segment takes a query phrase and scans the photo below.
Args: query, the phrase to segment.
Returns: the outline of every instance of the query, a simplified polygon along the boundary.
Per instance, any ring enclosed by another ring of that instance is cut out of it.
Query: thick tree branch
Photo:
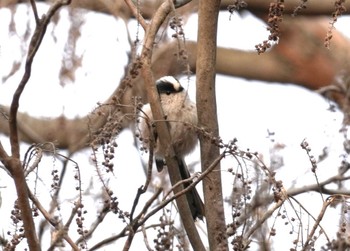
[[[198,126],[212,133],[212,137],[219,137],[219,130],[217,117],[217,113],[215,85],[216,70],[217,28],[217,23],[220,4],[220,0],[211,1],[200,1],[199,5],[198,20],[199,27],[198,30],[198,38],[196,68],[197,69],[196,76],[196,97],[198,116]],[[210,250],[228,250],[228,245],[226,233],[226,226],[225,221],[221,181],[220,162],[213,171],[209,173],[206,179],[204,179],[203,184],[206,218]],[[206,171],[211,164],[220,154],[219,148],[212,143],[212,140],[199,134],[201,154],[201,160],[202,172]]]
[[[92,11],[118,16],[127,19],[134,17],[132,12],[124,3],[124,1],[107,1],[85,0],[74,0],[71,6],[75,8],[80,8]],[[307,7],[299,12],[300,15],[325,15],[330,16],[334,7],[334,0],[308,0],[305,5]],[[269,4],[274,0],[244,0],[247,4],[247,10],[257,15],[266,15],[269,8]],[[151,18],[155,10],[161,5],[161,1],[141,1],[141,5],[142,13],[144,18]],[[295,9],[303,2],[299,0],[290,0],[284,2],[285,8],[285,13],[290,14],[294,13]],[[198,0],[192,0],[190,3],[180,8],[180,12],[192,13],[198,9]],[[0,7],[9,7],[9,6],[21,3],[25,3],[28,1],[20,0],[2,0],[0,3]],[[224,11],[235,1],[229,0],[222,0],[220,9]],[[350,7],[350,2],[345,1],[344,5],[349,11]],[[39,2],[51,2],[48,0],[40,0]],[[174,2],[180,2],[175,0]]]

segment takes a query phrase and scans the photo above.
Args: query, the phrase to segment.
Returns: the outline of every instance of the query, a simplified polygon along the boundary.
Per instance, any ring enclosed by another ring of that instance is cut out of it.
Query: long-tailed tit
[[[197,143],[197,134],[194,127],[197,125],[197,114],[196,105],[189,98],[187,93],[176,78],[171,76],[165,76],[156,81],[156,85],[164,115],[168,125],[172,143],[178,162],[182,179],[186,179],[190,178],[190,174],[183,158],[188,154],[193,151]],[[158,171],[162,170],[165,163],[164,157],[166,154],[167,148],[162,148],[159,143],[157,134],[152,126],[154,123],[151,109],[149,104],[147,104],[142,107],[141,117],[139,121],[140,136],[144,147],[149,148],[149,143],[152,139],[154,143],[154,150],[155,160]],[[196,189],[194,188],[185,194],[191,210],[192,215],[194,219],[198,218],[202,219],[205,213],[203,203]],[[153,135],[150,135],[150,131],[154,131]],[[191,183],[188,183],[184,186],[186,187]]]

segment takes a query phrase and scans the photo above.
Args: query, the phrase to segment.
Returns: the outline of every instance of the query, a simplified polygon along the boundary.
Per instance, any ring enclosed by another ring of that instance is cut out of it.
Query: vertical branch
[[[153,17],[151,22],[146,31],[145,40],[142,52],[142,76],[144,81],[154,120],[159,122],[156,123],[156,129],[158,134],[161,147],[168,149],[167,155],[165,157],[168,168],[169,176],[172,184],[175,184],[181,180],[180,172],[173,147],[171,145],[171,139],[167,124],[166,124],[156,88],[151,68],[152,51],[156,35],[161,25],[169,14],[173,9],[173,5],[171,1],[165,1],[158,9]],[[187,233],[189,239],[194,250],[200,251],[205,249],[195,225],[188,203],[185,196],[181,196],[175,199],[178,207],[182,222]],[[177,193],[184,189],[182,185],[173,190]]]
[[[196,99],[198,114],[198,119],[199,127],[213,133],[213,137],[218,137],[219,133],[217,116],[215,90],[216,58],[216,52],[217,46],[216,41],[218,16],[220,4],[220,0],[215,0],[211,1],[199,1],[198,40],[196,68],[197,70],[196,95]],[[221,184],[220,164],[218,163],[214,171],[208,174],[207,178],[203,180],[203,185],[208,234],[210,250],[228,250],[226,231]],[[210,139],[204,137],[199,134],[201,153],[202,172],[204,172],[216,158],[220,155],[219,148],[213,144]]]
[[[19,104],[19,100],[24,89],[31,75],[31,69],[34,58],[40,46],[46,31],[48,25],[52,17],[58,10],[62,6],[70,4],[71,0],[62,0],[54,3],[50,9],[48,10],[47,14],[42,17],[38,22],[31,40],[29,46],[28,55],[25,64],[25,71],[23,76],[13,96],[12,102],[10,107],[9,122],[10,130],[10,134],[11,152],[13,157],[19,158],[19,145],[17,125],[17,115]]]
[[[32,65],[35,56],[40,46],[46,31],[48,25],[53,15],[57,12],[59,8],[70,3],[70,0],[61,0],[54,3],[45,15],[40,20],[38,17],[36,7],[34,1],[31,1],[33,10],[35,14],[36,24],[36,28],[30,42],[27,57],[25,64],[25,72],[13,96],[12,102],[10,107],[9,120],[11,155],[4,164],[11,174],[14,180],[18,198],[18,204],[21,211],[21,216],[24,228],[24,234],[27,239],[30,250],[36,251],[41,249],[35,229],[35,225],[33,220],[32,213],[29,202],[26,182],[20,159],[20,150],[18,133],[17,122],[17,114],[19,106],[19,100],[30,78]]]

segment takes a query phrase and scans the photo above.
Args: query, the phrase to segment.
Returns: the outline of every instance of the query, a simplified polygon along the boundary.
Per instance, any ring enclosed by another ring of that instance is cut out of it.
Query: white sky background
[[[268,84],[256,81],[250,81],[218,75],[216,80],[217,84],[218,110],[221,136],[226,142],[236,137],[239,145],[243,150],[248,148],[264,155],[266,163],[272,143],[267,137],[267,129],[276,133],[274,140],[287,146],[282,152],[285,165],[277,174],[277,179],[282,179],[287,188],[294,184],[298,187],[315,182],[315,178],[310,172],[310,166],[307,156],[299,144],[306,138],[311,146],[313,154],[317,157],[325,146],[329,147],[332,156],[320,164],[318,176],[320,180],[336,173],[340,162],[339,155],[342,148],[342,136],[338,133],[343,115],[326,110],[330,106],[322,97],[305,89],[291,85]],[[112,17],[99,14],[88,14],[82,33],[82,39],[77,48],[79,53],[84,53],[83,67],[76,72],[76,83],[68,84],[63,88],[59,85],[58,74],[65,42],[67,38],[67,12],[61,10],[62,19],[53,32],[57,39],[57,43],[51,38],[52,24],[49,28],[43,43],[34,61],[31,78],[21,98],[20,111],[24,111],[36,116],[54,117],[63,114],[70,118],[88,113],[95,107],[97,102],[103,102],[115,88],[123,73],[127,46],[126,31],[123,23],[117,21]],[[266,26],[249,15],[240,17],[236,14],[230,17],[228,13],[221,13],[220,18],[218,40],[219,46],[239,48],[247,50],[254,50],[254,46],[267,38]],[[124,190],[128,186],[127,193],[117,193],[122,208],[126,210],[130,208],[130,198],[136,194],[136,189],[145,181],[141,174],[130,184],[130,174],[140,170],[139,154],[133,145],[132,133],[125,131],[118,138],[119,147],[117,148],[116,177],[111,181],[116,191]],[[6,9],[0,9],[0,78],[8,73],[14,60],[21,58],[21,42],[16,34],[8,35],[8,26],[11,13]],[[18,73],[0,85],[0,104],[10,105],[13,93],[23,74],[23,67]],[[0,169],[0,189],[2,200],[0,215],[7,215],[12,204],[13,194],[8,193],[10,188],[14,191],[12,182],[6,178]],[[86,171],[90,166],[86,157],[90,153],[83,152],[72,157],[84,168],[83,180],[87,187],[90,177],[96,178],[94,170]],[[28,8],[22,5],[18,10],[15,17],[19,36],[25,32]],[[192,16],[188,21],[185,32],[187,38],[196,40],[196,17]],[[320,207],[319,195],[307,195],[306,201],[312,201],[308,208],[317,217]],[[348,35],[349,18],[340,18],[335,27]],[[191,97],[195,100],[195,77],[187,84],[185,77],[182,81],[185,87],[189,87]],[[229,196],[232,180],[228,175],[224,175],[225,196]],[[222,166],[224,171],[231,166],[232,162],[225,160]],[[189,160],[196,160],[199,154],[197,149]],[[0,137],[3,144],[7,144],[7,137]],[[281,249],[283,244],[276,243],[276,251]],[[118,167],[125,167],[125,162],[130,169],[126,170]],[[1,223],[1,231],[8,229]],[[339,223],[332,220],[333,228]],[[97,182],[93,189],[99,190]],[[139,248],[134,244],[131,250]],[[86,204],[94,202],[86,200]],[[24,145],[23,152],[28,147]],[[39,5],[40,12],[43,6]],[[30,9],[28,14],[32,17]],[[125,244],[122,240],[119,244]],[[121,182],[125,180],[127,184]]]

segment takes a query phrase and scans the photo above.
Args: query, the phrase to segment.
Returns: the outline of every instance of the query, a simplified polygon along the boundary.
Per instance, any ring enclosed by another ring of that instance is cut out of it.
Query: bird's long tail
[[[194,186],[191,190],[186,193],[186,197],[193,217],[195,220],[197,217],[202,220],[205,215],[205,212],[204,205],[196,189]],[[182,159],[178,159],[178,163],[180,171],[181,177],[183,180],[191,177],[186,164],[184,160]],[[185,188],[189,186],[192,182],[189,182],[184,184]]]

